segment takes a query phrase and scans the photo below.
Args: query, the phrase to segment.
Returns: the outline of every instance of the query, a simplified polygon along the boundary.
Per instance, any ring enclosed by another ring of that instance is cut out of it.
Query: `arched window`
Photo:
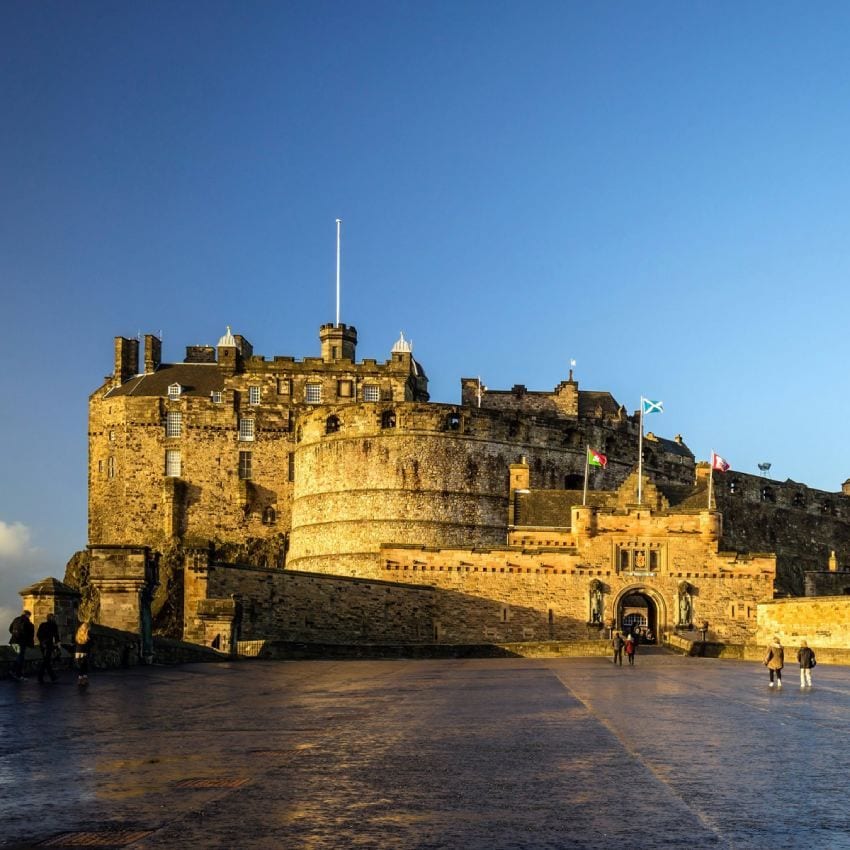
[[[331,415],[327,417],[325,426],[326,434],[337,433],[340,429],[340,423],[339,418],[335,415]]]
[[[271,506],[267,506],[264,511],[262,520],[264,524],[268,525],[272,525],[276,523],[276,513],[275,509]]]
[[[396,415],[394,410],[384,410],[381,415],[381,428],[385,429],[396,428]]]

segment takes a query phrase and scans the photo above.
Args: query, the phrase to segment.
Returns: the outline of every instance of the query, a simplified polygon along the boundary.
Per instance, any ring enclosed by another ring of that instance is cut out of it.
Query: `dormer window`
[[[174,383],[169,386],[167,391],[169,399],[175,400],[180,398],[182,393],[182,386],[178,383]]]

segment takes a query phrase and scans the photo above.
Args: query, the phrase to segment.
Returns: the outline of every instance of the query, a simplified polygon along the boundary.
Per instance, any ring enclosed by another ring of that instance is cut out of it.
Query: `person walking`
[[[89,659],[91,648],[90,621],[84,621],[78,628],[75,635],[75,659],[78,670],[78,685],[82,687],[88,685]]]
[[[810,648],[804,639],[796,654],[797,660],[800,666],[800,688],[812,687],[811,669],[816,665],[816,659],[814,651]]]
[[[628,663],[630,666],[634,666],[634,662],[637,643],[637,639],[633,634],[629,634],[626,639],[625,646],[625,652],[628,659]]]
[[[784,650],[778,636],[774,636],[772,642],[769,646],[765,655],[763,663],[769,670],[769,687],[774,688],[774,677],[777,689],[782,687],[781,672],[784,665]]]
[[[14,618],[9,628],[10,634],[10,644],[17,646],[17,654],[10,676],[17,681],[25,680],[23,674],[25,669],[26,651],[29,647],[34,647],[34,627],[31,621],[31,611],[23,610],[22,614]]]
[[[59,630],[53,613],[48,613],[46,620],[39,625],[36,635],[42,657],[39,663],[37,675],[39,683],[44,683],[45,672],[53,683],[58,679],[52,665],[54,655],[59,645]]]
[[[624,642],[618,630],[613,636],[611,642],[613,649],[613,664],[622,666],[622,657]]]

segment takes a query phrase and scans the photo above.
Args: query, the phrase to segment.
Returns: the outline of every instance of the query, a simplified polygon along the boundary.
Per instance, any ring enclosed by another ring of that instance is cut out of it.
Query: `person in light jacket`
[[[802,641],[800,647],[797,652],[797,660],[800,666],[800,688],[812,687],[811,669],[816,665],[815,653],[808,645],[806,641]]]
[[[777,688],[782,688],[781,672],[784,665],[784,650],[778,636],[774,636],[772,642],[769,646],[765,655],[763,663],[769,670],[769,687],[774,688],[774,679]]]

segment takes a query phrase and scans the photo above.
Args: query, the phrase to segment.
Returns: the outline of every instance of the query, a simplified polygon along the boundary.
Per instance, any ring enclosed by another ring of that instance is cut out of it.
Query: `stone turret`
[[[357,332],[355,327],[342,324],[326,324],[321,326],[319,334],[321,345],[321,354],[323,362],[329,363],[345,359],[355,362],[357,339]]]

